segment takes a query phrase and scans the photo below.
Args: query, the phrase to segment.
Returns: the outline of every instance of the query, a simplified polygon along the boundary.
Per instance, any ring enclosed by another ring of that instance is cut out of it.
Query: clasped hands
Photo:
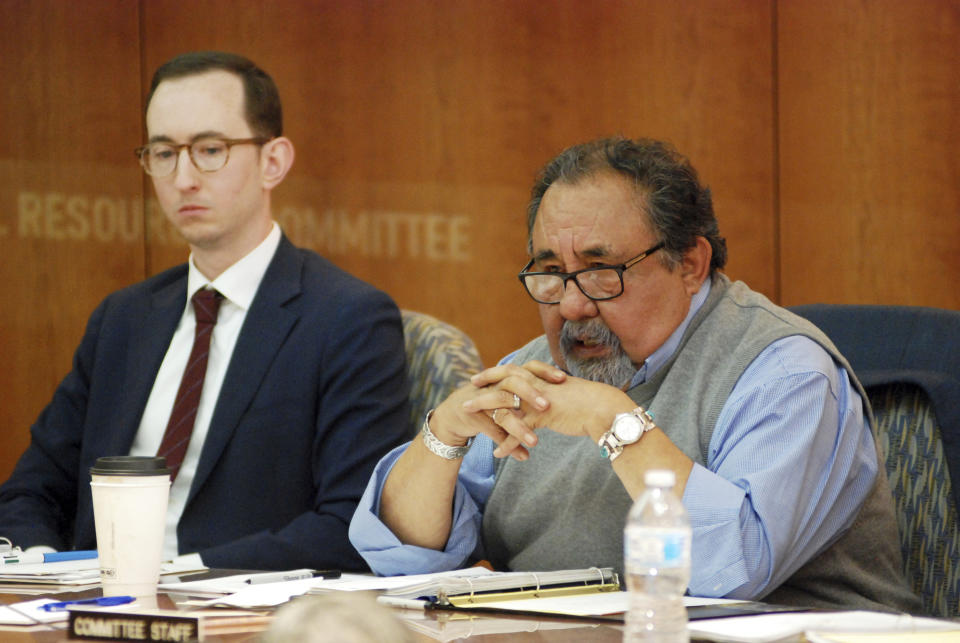
[[[431,430],[443,442],[454,446],[465,444],[470,438],[483,432],[498,445],[493,454],[499,458],[510,456],[521,461],[529,459],[529,450],[539,442],[534,429],[546,427],[554,431],[570,435],[582,435],[596,441],[617,412],[629,411],[634,405],[622,391],[608,385],[589,381],[568,375],[560,369],[539,361],[532,361],[522,365],[505,364],[487,369],[473,376],[471,382],[451,394],[435,411],[431,421]],[[520,402],[518,409],[515,403],[517,398]]]

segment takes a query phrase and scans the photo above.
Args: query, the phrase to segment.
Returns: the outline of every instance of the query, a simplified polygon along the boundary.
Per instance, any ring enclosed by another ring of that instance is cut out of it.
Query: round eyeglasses
[[[239,139],[213,138],[203,138],[187,144],[177,144],[165,142],[155,142],[136,148],[134,152],[147,174],[154,177],[164,177],[173,173],[177,167],[181,151],[186,148],[195,167],[202,172],[214,172],[223,168],[228,161],[231,147],[235,145],[250,144],[262,145],[273,139],[266,137],[255,137]]]
[[[588,298],[595,301],[604,301],[619,297],[624,291],[623,272],[664,247],[665,243],[661,242],[621,264],[596,266],[568,273],[554,272],[527,272],[534,263],[533,258],[522,270],[518,276],[531,298],[542,304],[555,304],[560,302],[564,294],[567,282],[573,279],[582,293]]]

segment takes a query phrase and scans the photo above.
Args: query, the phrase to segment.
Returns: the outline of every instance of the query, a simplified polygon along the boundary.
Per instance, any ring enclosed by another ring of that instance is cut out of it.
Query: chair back
[[[455,327],[424,313],[401,310],[410,389],[410,438],[414,437],[419,430],[427,411],[437,406],[453,391],[469,381],[472,375],[482,370],[483,364],[473,341],[467,334]]]
[[[884,458],[895,505],[906,577],[922,601],[926,613],[943,617],[960,617],[960,467],[960,312],[918,307],[834,305],[815,304],[790,308],[794,312],[808,319],[827,334],[850,363],[866,390],[875,416],[875,432]]]

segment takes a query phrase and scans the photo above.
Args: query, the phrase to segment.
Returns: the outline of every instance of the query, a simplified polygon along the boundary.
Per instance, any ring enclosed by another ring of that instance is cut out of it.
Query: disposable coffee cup
[[[91,470],[91,486],[102,588],[105,596],[128,595],[138,597],[154,595],[158,585],[170,483],[170,472],[164,457],[115,456],[98,458]]]

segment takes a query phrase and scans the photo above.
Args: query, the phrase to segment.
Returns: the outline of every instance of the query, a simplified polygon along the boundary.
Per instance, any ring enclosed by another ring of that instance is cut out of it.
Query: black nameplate
[[[198,617],[147,614],[106,612],[91,610],[71,610],[69,618],[69,639],[93,640],[166,642],[186,642],[200,640],[200,625]]]

